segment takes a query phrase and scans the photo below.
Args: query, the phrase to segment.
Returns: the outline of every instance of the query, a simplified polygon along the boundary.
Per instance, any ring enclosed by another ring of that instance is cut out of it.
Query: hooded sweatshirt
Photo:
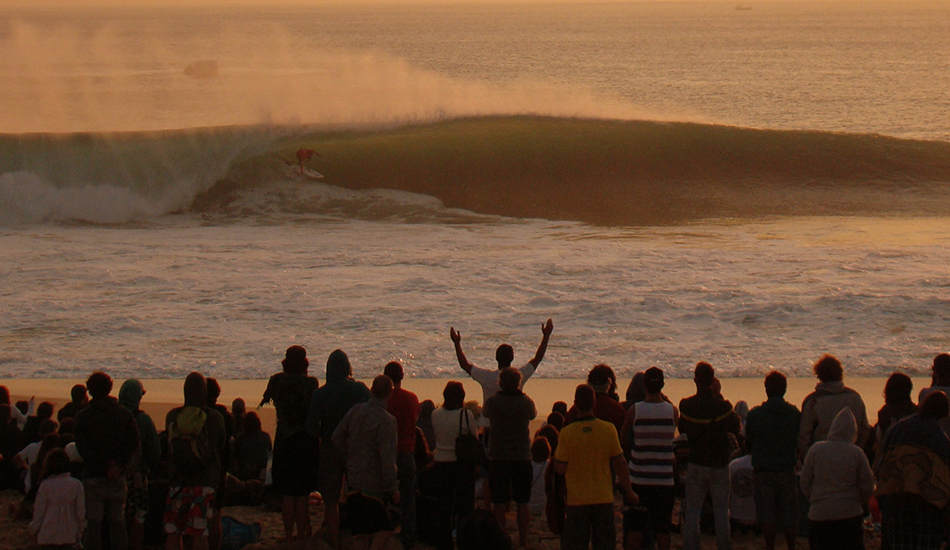
[[[874,477],[866,456],[861,448],[854,444],[857,436],[857,425],[850,409],[844,408],[835,418],[828,433],[827,440],[816,443],[810,448],[806,456],[801,474],[801,487],[810,504],[808,516],[811,521],[826,521],[846,519],[862,515],[864,507],[874,492]]]
[[[333,434],[338,425],[346,414],[354,405],[368,401],[371,396],[369,388],[364,384],[351,378],[349,362],[328,361],[326,375],[326,384],[313,391],[306,426],[307,432],[314,437],[318,437],[324,442],[332,441]]]
[[[863,400],[858,392],[845,386],[843,381],[819,382],[815,391],[808,395],[802,405],[798,447],[800,455],[804,456],[812,444],[826,439],[832,422],[840,411],[845,408],[849,408],[854,416],[857,427],[857,436],[856,443],[861,446],[867,441],[870,433],[870,428]]]
[[[133,414],[138,428],[141,446],[142,472],[147,473],[158,468],[161,457],[161,451],[159,439],[154,423],[150,416],[140,409],[140,402],[145,392],[141,382],[135,379],[127,379],[120,388],[118,402]]]

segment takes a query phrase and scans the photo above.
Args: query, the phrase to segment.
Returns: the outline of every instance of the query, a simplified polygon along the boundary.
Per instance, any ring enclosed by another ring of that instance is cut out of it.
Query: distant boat
[[[737,4],[735,7],[736,10],[741,11],[745,11],[752,10],[752,8],[753,7],[740,4]]]
[[[213,78],[218,76],[218,62],[214,60],[199,60],[188,65],[184,70],[184,74],[191,77],[200,78]]]

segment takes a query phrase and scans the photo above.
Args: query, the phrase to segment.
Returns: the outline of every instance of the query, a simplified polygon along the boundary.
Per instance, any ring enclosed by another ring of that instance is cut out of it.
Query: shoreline
[[[84,383],[84,379],[18,379],[2,378],[0,383],[9,389],[12,402],[35,397],[36,402],[51,401],[57,410],[69,400],[70,387],[78,383]],[[540,426],[556,401],[565,401],[570,406],[576,386],[585,381],[578,379],[553,379],[532,377],[525,385],[525,391],[536,403],[538,418],[532,423],[532,430]],[[218,402],[230,408],[232,400],[239,397],[245,399],[247,410],[259,413],[265,431],[273,435],[276,421],[275,410],[272,405],[256,408],[268,380],[219,380],[222,392]],[[183,402],[182,390],[184,377],[180,379],[140,379],[146,391],[141,408],[151,416],[161,431],[166,413]],[[442,401],[442,389],[449,380],[461,381],[466,391],[466,401],[475,400],[482,402],[481,387],[461,370],[458,376],[451,378],[405,378],[402,387],[417,394],[420,401],[431,398],[438,406]],[[751,408],[765,401],[764,376],[753,378],[721,378],[723,397],[734,403],[744,399]],[[886,377],[849,377],[844,378],[845,385],[858,391],[865,402],[869,420],[873,426],[877,419],[877,412],[884,403],[883,393]],[[789,378],[786,399],[799,408],[805,396],[815,389],[816,378]],[[674,404],[695,392],[695,386],[690,379],[667,379],[664,392]],[[921,389],[930,385],[930,378],[912,377],[914,388],[912,395],[915,399]],[[629,379],[618,380],[618,392],[622,399]],[[115,379],[112,395],[116,397],[124,379]],[[360,379],[368,385],[372,380]]]

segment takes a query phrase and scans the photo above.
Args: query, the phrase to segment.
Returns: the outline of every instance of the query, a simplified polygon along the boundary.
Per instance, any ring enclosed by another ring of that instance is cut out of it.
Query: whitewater
[[[950,8],[944,3],[760,3],[743,12],[728,3],[685,3],[223,8],[0,10],[0,125],[0,377],[79,378],[98,368],[119,377],[170,378],[196,370],[222,378],[261,378],[273,372],[287,345],[305,344],[317,365],[335,347],[349,352],[358,376],[370,377],[389,359],[399,359],[415,377],[459,376],[448,327],[461,329],[470,360],[489,365],[496,344],[509,341],[524,361],[534,353],[543,320],[553,317],[556,328],[541,377],[580,378],[594,363],[607,362],[624,377],[655,364],[686,378],[697,360],[708,360],[729,376],[756,376],[774,367],[802,377],[820,353],[836,353],[855,374],[880,377],[896,369],[926,375],[930,357],[950,347],[948,189],[950,182]],[[297,176],[293,153],[303,146],[321,153],[307,164],[327,176],[321,183]],[[187,77],[183,68],[201,59],[215,60],[217,76]]]

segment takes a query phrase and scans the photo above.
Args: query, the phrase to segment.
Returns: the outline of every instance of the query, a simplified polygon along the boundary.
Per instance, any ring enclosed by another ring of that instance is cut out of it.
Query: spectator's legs
[[[718,550],[730,550],[731,527],[729,515],[729,502],[731,478],[729,468],[710,468],[709,488],[713,507]]]
[[[85,550],[102,550],[102,529],[105,516],[105,498],[102,491],[102,485],[106,482],[106,478],[86,478],[83,482],[85,497],[85,501],[87,525],[83,537],[83,546]]]
[[[404,548],[408,549],[414,546],[417,540],[416,529],[416,493],[417,489],[416,476],[416,466],[414,453],[409,451],[400,451],[397,455],[397,464],[400,490],[400,518],[401,530],[400,537]]]
[[[109,524],[109,535],[112,550],[128,550],[128,534],[125,519],[125,508],[127,492],[126,480],[123,476],[117,479],[106,479],[104,500],[105,508],[104,515]]]
[[[525,547],[527,543],[527,539],[528,529],[530,524],[531,516],[528,503],[516,503],[517,515],[517,522],[519,534],[519,543],[521,547]]]
[[[591,537],[591,519],[589,516],[589,506],[566,506],[565,522],[564,529],[561,536],[560,550],[588,550]]]
[[[616,547],[616,531],[614,513],[614,504],[609,504],[591,505],[591,511],[590,522],[592,531],[591,542],[591,550],[614,550]]]
[[[686,477],[684,506],[685,512],[683,531],[684,546],[685,550],[700,550],[700,517],[708,489],[709,468],[692,464],[688,464]]]

